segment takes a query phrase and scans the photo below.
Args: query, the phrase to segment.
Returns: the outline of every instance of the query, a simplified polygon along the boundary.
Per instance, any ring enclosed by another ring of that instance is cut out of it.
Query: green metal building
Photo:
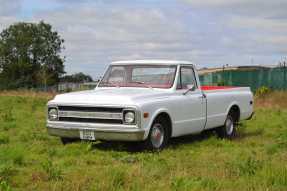
[[[202,85],[215,85],[238,86],[247,86],[251,87],[252,91],[257,91],[255,90],[263,86],[264,86],[274,90],[280,90],[287,89],[287,67],[277,67],[273,68],[261,67],[247,67],[237,67],[237,69],[230,70],[222,68],[222,70],[214,72],[200,74],[200,80]]]

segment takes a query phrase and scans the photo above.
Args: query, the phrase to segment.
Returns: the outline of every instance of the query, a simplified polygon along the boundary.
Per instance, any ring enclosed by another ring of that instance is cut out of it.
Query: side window
[[[115,83],[121,83],[125,81],[125,78],[126,76],[124,67],[120,66],[116,66],[118,67],[112,67],[111,71],[110,72],[110,76],[108,80],[108,82]]]
[[[180,68],[180,79],[178,80],[177,89],[185,89],[189,88],[186,86],[190,85],[194,85],[197,90],[197,85],[194,71],[192,67],[184,67],[184,66]]]

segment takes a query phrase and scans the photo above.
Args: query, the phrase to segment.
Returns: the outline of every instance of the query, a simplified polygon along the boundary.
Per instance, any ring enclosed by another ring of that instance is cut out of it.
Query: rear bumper
[[[53,136],[56,136],[70,138],[79,138],[80,140],[80,131],[82,130],[86,130],[94,132],[96,140],[104,140],[125,141],[142,141],[145,139],[146,131],[137,127],[132,127],[128,125],[118,125],[96,124],[75,123],[57,122],[48,122],[47,125],[47,129],[49,134]]]
[[[251,117],[249,117],[245,120],[251,120],[253,117],[255,113],[256,112],[252,112],[253,113],[249,116]]]

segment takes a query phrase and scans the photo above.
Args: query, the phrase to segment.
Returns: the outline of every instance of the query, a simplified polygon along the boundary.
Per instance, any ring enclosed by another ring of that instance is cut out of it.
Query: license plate
[[[80,133],[80,139],[85,140],[95,140],[95,133],[93,131],[87,130],[81,130]]]

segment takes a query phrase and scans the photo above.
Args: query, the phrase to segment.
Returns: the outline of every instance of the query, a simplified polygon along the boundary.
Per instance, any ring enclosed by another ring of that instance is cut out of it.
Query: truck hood
[[[159,99],[168,96],[170,93],[166,90],[157,89],[143,88],[100,88],[93,90],[76,92],[57,95],[54,99],[49,102],[49,104],[73,104],[78,105],[82,104],[105,105],[136,105],[141,103],[148,99],[151,101],[151,99]]]

